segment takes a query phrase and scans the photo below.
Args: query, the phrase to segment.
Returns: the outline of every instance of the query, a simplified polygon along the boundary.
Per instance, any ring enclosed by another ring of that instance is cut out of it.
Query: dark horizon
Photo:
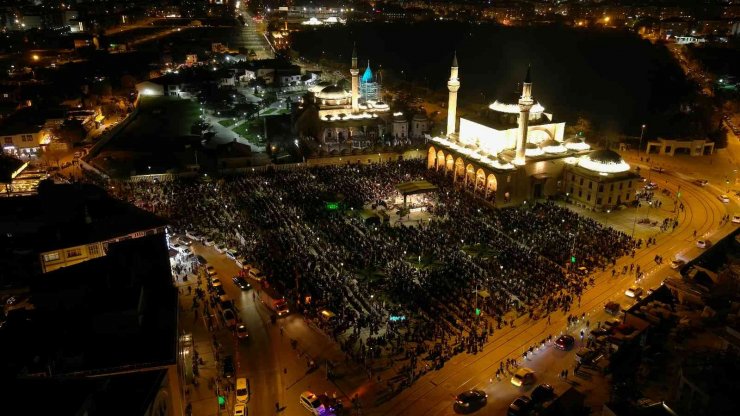
[[[457,51],[460,68],[460,103],[487,102],[510,96],[522,81],[528,65],[532,65],[533,96],[559,119],[572,122],[582,113],[600,130],[638,135],[640,126],[664,112],[675,112],[683,97],[692,91],[678,66],[664,47],[652,44],[629,32],[591,30],[584,36],[585,30],[555,26],[541,27],[505,27],[489,24],[474,25],[455,22],[430,23],[396,24],[364,23],[299,32],[294,35],[293,48],[311,61],[323,57],[341,62],[349,59],[353,41],[357,43],[361,62],[393,71],[397,77],[431,89],[436,92],[446,92],[446,82],[453,53]]]

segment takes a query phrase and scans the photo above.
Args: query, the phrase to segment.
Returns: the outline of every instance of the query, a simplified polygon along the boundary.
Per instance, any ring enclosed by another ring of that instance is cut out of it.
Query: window
[[[82,250],[79,248],[73,248],[75,249],[70,249],[66,251],[67,258],[77,257],[82,255]]]
[[[609,197],[608,200],[608,204],[611,204],[612,202],[612,197]]]
[[[592,189],[593,184],[590,180],[588,183],[588,188],[589,190]]]
[[[632,181],[629,181],[628,184],[628,188],[632,188]]]
[[[628,201],[630,197],[630,195],[628,192],[625,196],[625,201]]]
[[[604,190],[604,186],[603,184],[599,184],[598,188],[598,192],[603,192]]]
[[[48,253],[43,255],[43,258],[44,262],[49,262],[59,260],[59,253],[57,252],[51,252],[53,253]]]
[[[4,140],[5,144],[13,144],[13,140],[12,137],[5,137]]]
[[[610,186],[610,191],[614,191],[614,185],[613,182]]]
[[[596,204],[599,205],[603,204],[602,203],[602,199],[603,198],[599,197],[598,196]]]
[[[96,244],[92,244],[87,246],[88,250],[88,253],[91,255],[96,256],[100,255],[100,251],[98,245]]]
[[[584,182],[584,178],[580,178],[580,185],[583,186]]]
[[[625,183],[621,182],[619,184],[619,190],[622,190],[623,188],[623,184]]]
[[[591,193],[588,193],[587,196],[587,201],[589,201],[590,203],[591,199]]]
[[[569,192],[571,194],[575,193],[573,191],[573,187],[570,187]]]
[[[582,190],[580,189],[579,188],[578,197],[582,197]]]

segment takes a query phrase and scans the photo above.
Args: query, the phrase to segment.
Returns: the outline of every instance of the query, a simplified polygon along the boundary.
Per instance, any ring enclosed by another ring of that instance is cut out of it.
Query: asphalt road
[[[309,390],[317,394],[334,392],[347,403],[347,395],[330,381],[326,380],[324,364],[327,358],[337,362],[342,355],[332,341],[308,325],[300,314],[292,313],[278,320],[274,326],[270,321],[271,312],[253,293],[259,290],[256,282],[251,281],[253,288],[244,292],[234,285],[231,278],[239,272],[234,261],[210,248],[196,243],[192,247],[194,252],[203,256],[216,270],[226,292],[238,309],[237,313],[249,331],[248,339],[239,341],[227,330],[217,331],[217,337],[224,346],[224,353],[235,355],[237,377],[248,377],[251,393],[248,405],[249,415],[276,415],[275,404],[280,403],[280,414],[288,416],[304,416],[308,413],[298,405],[300,393]],[[309,372],[307,362],[310,358],[319,364],[319,369]],[[290,338],[298,340],[298,347],[295,351],[290,344]],[[229,403],[233,403],[232,396]]]

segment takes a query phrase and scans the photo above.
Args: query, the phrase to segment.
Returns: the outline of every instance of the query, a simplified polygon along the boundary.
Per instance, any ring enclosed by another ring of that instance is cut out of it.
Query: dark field
[[[492,102],[495,98],[510,95],[523,78],[528,64],[532,65],[534,97],[558,118],[569,121],[582,114],[604,131],[639,135],[640,125],[663,113],[674,111],[682,98],[692,90],[680,70],[664,46],[651,44],[628,32],[573,29],[559,26],[536,27],[506,27],[448,22],[407,24],[357,24],[309,30],[292,35],[293,48],[308,59],[316,60],[321,57],[349,62],[353,42],[357,43],[361,67],[366,66],[368,58],[375,69],[379,64],[394,76],[434,90],[444,91],[453,53],[457,50],[462,86],[460,92],[462,102]]]

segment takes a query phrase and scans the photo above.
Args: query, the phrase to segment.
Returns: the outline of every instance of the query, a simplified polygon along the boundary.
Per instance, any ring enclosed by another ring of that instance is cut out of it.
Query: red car
[[[565,351],[569,350],[574,346],[575,342],[575,340],[573,336],[569,335],[566,334],[559,337],[555,342],[555,347],[561,350]]]

